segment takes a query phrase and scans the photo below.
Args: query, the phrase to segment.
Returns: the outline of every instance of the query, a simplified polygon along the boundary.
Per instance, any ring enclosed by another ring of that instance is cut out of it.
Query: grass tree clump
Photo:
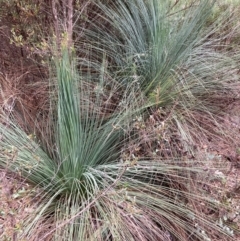
[[[0,126],[1,132],[1,147],[0,161],[1,167],[13,172],[17,172],[36,188],[35,199],[37,205],[36,209],[22,225],[23,232],[19,234],[18,238],[28,240],[82,240],[210,240],[208,236],[219,232],[225,234],[217,225],[207,220],[201,212],[200,207],[196,208],[197,203],[201,201],[209,203],[209,207],[214,208],[214,202],[207,198],[196,194],[193,180],[198,178],[200,171],[190,161],[141,158],[132,155],[128,144],[132,117],[137,114],[136,110],[138,105],[133,100],[134,88],[127,89],[128,93],[122,93],[121,106],[120,102],[115,104],[115,108],[106,109],[103,104],[104,100],[96,89],[92,89],[87,80],[83,80],[75,68],[74,58],[70,58],[69,52],[64,50],[61,56],[56,59],[56,90],[58,94],[54,116],[57,117],[49,124],[52,128],[39,143],[25,133],[15,124],[9,120]],[[54,134],[53,142],[47,142],[49,137]],[[106,82],[102,78],[102,88]]]
[[[200,33],[211,11],[214,1],[209,1],[203,0],[193,3],[186,4],[181,1],[174,2],[170,2],[156,0],[148,1],[143,0],[125,1],[118,0],[113,2],[105,1],[96,1],[95,8],[95,18],[89,20],[89,27],[85,31],[87,43],[91,44],[91,49],[97,56],[105,54],[109,63],[109,69],[114,72],[120,71],[120,75],[124,71],[126,78],[124,82],[126,84],[132,81],[139,82],[143,91],[148,95],[152,93],[157,87],[161,88],[161,104],[169,101],[175,97],[174,87],[176,83],[172,78],[174,77],[178,67],[187,60],[200,39]]]
[[[239,52],[230,55],[223,51],[218,51],[222,46],[222,42],[214,34],[219,32],[219,27],[225,24],[226,18],[222,17],[211,23],[215,1],[204,0],[198,1],[163,1],[155,0],[149,1],[141,0],[127,1],[118,0],[114,1],[95,1],[93,17],[89,16],[88,28],[81,31],[77,29],[76,34],[84,32],[83,41],[88,43],[86,48],[79,49],[79,53],[91,55],[91,62],[94,67],[99,64],[99,56],[106,56],[108,72],[119,75],[119,81],[124,87],[129,83],[137,83],[150,101],[150,105],[163,108],[163,113],[171,113],[170,118],[165,118],[172,121],[177,127],[182,136],[182,140],[189,146],[195,141],[201,139],[199,133],[206,139],[216,138],[215,127],[219,128],[219,115],[226,100],[231,101],[233,97],[231,84],[238,79]]]
[[[215,101],[223,91],[228,91],[226,70],[235,68],[236,60],[215,50],[201,34],[206,31],[203,27],[209,15],[213,2],[205,0],[193,2],[186,6],[182,1],[170,2],[155,0],[147,1],[143,0],[117,1],[93,1],[91,6],[95,13],[88,18],[81,42],[76,42],[74,48],[76,53],[63,45],[61,52],[54,56],[54,67],[49,67],[53,76],[49,91],[50,117],[46,122],[41,134],[36,137],[23,131],[12,115],[1,116],[0,131],[0,167],[19,174],[34,187],[32,194],[36,203],[35,209],[21,225],[23,231],[18,233],[18,240],[50,240],[61,241],[94,240],[113,241],[146,240],[193,241],[197,240],[230,239],[233,233],[227,226],[207,216],[211,213],[218,214],[218,203],[203,190],[202,183],[206,176],[201,170],[203,164],[198,165],[196,161],[180,155],[163,156],[155,145],[171,144],[165,134],[164,121],[170,121],[181,135],[181,141],[188,144],[189,139],[193,138],[197,129],[207,134],[209,130],[196,121],[197,116],[204,116],[217,126],[216,115],[218,105],[209,105],[209,100]],[[146,109],[157,105],[159,115],[163,118],[153,150],[151,144],[152,133],[144,132]],[[147,138],[151,143],[142,152],[138,152],[139,143],[146,143]],[[146,153],[148,147],[152,155]]]

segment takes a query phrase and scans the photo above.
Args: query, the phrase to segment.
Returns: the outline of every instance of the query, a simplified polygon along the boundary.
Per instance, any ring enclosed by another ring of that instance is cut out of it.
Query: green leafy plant
[[[11,116],[2,116],[0,127],[1,138],[0,147],[0,166],[21,176],[35,187],[32,195],[36,203],[35,210],[23,224],[18,239],[35,240],[133,240],[210,240],[216,238],[231,239],[232,231],[228,232],[206,216],[210,213],[217,213],[219,204],[204,191],[202,183],[205,176],[201,164],[184,156],[177,155],[168,159],[159,154],[151,155],[144,153],[137,155],[134,147],[139,143],[146,142],[144,138],[152,138],[152,133],[140,133],[140,125],[147,108],[154,106],[162,107],[165,121],[173,122],[183,138],[191,131],[189,140],[197,127],[205,131],[195,120],[199,113],[214,121],[216,110],[207,104],[210,96],[217,91],[228,90],[222,81],[218,88],[217,78],[226,77],[225,69],[219,71],[228,61],[235,66],[235,59],[223,58],[221,54],[212,55],[213,51],[209,45],[196,37],[205,21],[213,2],[200,1],[200,5],[190,5],[185,8],[156,0],[150,1],[139,0],[129,1],[116,0],[112,3],[101,1],[92,4],[96,12],[96,18],[89,19],[81,47],[75,49],[79,58],[63,44],[62,51],[54,56],[55,66],[50,67],[55,85],[49,97],[51,101],[51,114],[41,134],[35,137],[24,132]],[[160,131],[161,141],[169,142],[164,132]],[[211,78],[217,74],[216,80]],[[207,65],[211,62],[211,68]]]
[[[38,189],[34,194],[37,205],[36,209],[25,222],[22,227],[23,233],[18,237],[36,240],[50,238],[54,240],[185,240],[202,240],[208,236],[207,232],[211,229],[221,231],[218,227],[196,212],[194,204],[200,200],[210,202],[207,198],[199,196],[195,194],[190,175],[197,177],[200,172],[197,167],[192,167],[191,161],[174,160],[165,160],[141,158],[128,154],[131,149],[127,146],[132,113],[136,114],[137,104],[133,100],[134,89],[132,86],[120,101],[126,103],[121,107],[120,102],[113,109],[107,109],[102,106],[104,100],[96,89],[92,89],[89,83],[80,77],[75,69],[74,58],[70,58],[68,51],[63,51],[62,56],[58,56],[56,60],[56,90],[58,94],[55,112],[56,118],[50,126],[54,131],[54,142],[48,142],[51,131],[44,136],[42,148],[38,142],[25,133],[10,121],[0,125],[2,138],[1,143],[0,166],[10,171],[17,172]],[[43,151],[43,146],[51,146],[48,152]],[[104,89],[104,78],[101,83]]]
[[[89,18],[88,28],[81,31],[76,27],[77,32],[85,33],[82,46],[88,46],[76,50],[81,54],[90,56],[92,68],[94,69],[101,64],[99,56],[106,56],[108,72],[117,75],[119,83],[124,86],[130,83],[137,83],[150,101],[149,106],[163,107],[167,113],[172,113],[170,120],[177,125],[183,140],[189,146],[195,141],[201,139],[197,134],[202,133],[205,139],[214,138],[218,135],[212,131],[216,125],[221,129],[219,125],[219,116],[223,109],[221,103],[225,102],[233,97],[232,86],[228,83],[232,83],[238,79],[237,67],[239,63],[239,54],[230,55],[225,52],[217,51],[222,45],[218,38],[210,38],[219,30],[218,26],[206,26],[211,14],[215,1],[187,1],[166,2],[157,0],[149,1],[140,0],[128,1],[117,0],[113,2],[97,1],[94,6],[96,18]],[[225,17],[221,17],[218,21],[223,25]],[[203,121],[201,116],[207,117]]]
[[[205,22],[208,15],[210,14],[213,1],[202,1],[198,4],[189,4],[186,9],[182,9],[182,2],[171,4],[171,2],[167,2],[155,0],[147,2],[143,0],[136,0],[129,2],[119,0],[111,3],[102,1],[97,1],[96,6],[96,18],[90,21],[90,27],[86,29],[87,40],[91,45],[91,51],[95,51],[98,55],[103,52],[107,57],[109,61],[109,68],[115,71],[125,70],[126,76],[126,82],[135,81],[139,82],[143,90],[148,94],[152,93],[157,87],[161,87],[161,100],[164,104],[164,97],[167,98],[166,102],[171,99],[171,94],[174,94],[173,88],[176,83],[173,79],[177,67],[186,60],[199,39],[199,34]]]

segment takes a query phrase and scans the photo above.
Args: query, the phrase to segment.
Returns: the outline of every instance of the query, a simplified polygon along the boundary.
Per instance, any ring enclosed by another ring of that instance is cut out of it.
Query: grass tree
[[[68,51],[63,51],[56,61],[56,90],[58,94],[54,116],[56,117],[49,125],[53,129],[46,133],[42,141],[38,142],[22,131],[17,125],[8,120],[0,125],[1,131],[1,148],[0,161],[1,167],[13,172],[17,172],[36,188],[33,193],[37,206],[35,210],[22,225],[23,232],[17,237],[30,240],[77,240],[208,240],[208,232],[213,231],[223,232],[218,226],[208,221],[196,206],[200,200],[209,203],[209,207],[214,206],[212,201],[195,193],[196,187],[192,178],[198,178],[201,172],[191,161],[171,160],[152,159],[134,156],[128,143],[133,115],[137,115],[138,102],[134,103],[133,98],[137,91],[133,87],[129,88],[121,100],[111,109],[104,107],[105,100],[99,91],[81,78],[74,67],[74,59],[70,58]],[[48,142],[52,133],[54,134],[53,142]],[[103,88],[106,80],[102,79]]]
[[[138,81],[143,91],[148,95],[160,86],[162,94],[160,102],[168,101],[174,93],[172,90],[176,83],[172,79],[178,66],[186,61],[194,48],[198,43],[201,30],[211,12],[213,1],[202,0],[197,4],[192,2],[188,4],[181,1],[171,2],[152,0],[154,1],[136,0],[130,2],[118,0],[110,3],[109,1],[96,1],[94,18],[89,20],[89,27],[84,32],[87,39],[82,39],[91,45],[91,50],[98,56],[104,53],[107,57],[111,71],[120,71],[121,75],[124,69],[127,80],[125,84],[132,81]],[[94,57],[90,59],[94,62]]]
[[[79,50],[80,54],[91,55],[91,62],[99,65],[99,56],[106,56],[109,72],[120,75],[119,80],[123,86],[133,82],[139,84],[142,90],[149,98],[151,105],[164,108],[168,112],[173,112],[172,116],[180,130],[186,130],[182,137],[189,145],[192,141],[194,133],[202,133],[206,136],[215,134],[204,124],[209,121],[203,121],[198,118],[204,114],[213,126],[217,125],[218,116],[222,109],[220,103],[226,102],[223,98],[232,99],[230,82],[237,79],[237,70],[239,62],[239,53],[230,55],[225,52],[218,51],[222,44],[219,38],[224,39],[223,35],[219,36],[219,26],[227,24],[223,15],[212,23],[214,1],[205,0],[197,1],[161,1],[157,0],[149,1],[142,0],[126,1],[116,0],[118,1],[95,1],[93,17],[89,16],[88,28],[81,31],[77,28],[76,34],[84,32],[83,41],[89,43]],[[215,38],[211,38],[216,33]]]
[[[65,46],[60,54],[55,55],[55,66],[51,69],[55,78],[54,94],[49,96],[51,100],[51,118],[46,121],[46,130],[37,139],[26,133],[8,116],[0,125],[1,138],[0,147],[0,166],[11,172],[16,172],[34,187],[32,194],[36,203],[35,210],[22,225],[22,233],[18,234],[18,239],[35,240],[105,240],[208,240],[221,236],[227,240],[233,232],[224,226],[210,220],[204,212],[203,204],[211,212],[217,210],[217,203],[203,192],[201,184],[204,174],[194,160],[189,160],[180,156],[165,159],[160,156],[136,155],[133,146],[143,138],[135,129],[135,119],[140,118],[150,101],[165,108],[170,103],[180,102],[181,110],[170,114],[175,123],[193,108],[200,106],[202,111],[207,106],[202,102],[196,105],[203,95],[214,89],[209,75],[215,73],[223,62],[214,61],[221,59],[211,55],[205,59],[205,47],[198,41],[197,36],[208,15],[212,2],[201,0],[199,5],[191,5],[179,12],[177,6],[157,0],[147,1],[143,0],[125,1],[116,0],[112,3],[100,1],[93,2],[96,13],[96,19],[90,16],[83,40],[82,50],[76,48],[81,58],[76,58]],[[215,69],[207,68],[211,60]]]

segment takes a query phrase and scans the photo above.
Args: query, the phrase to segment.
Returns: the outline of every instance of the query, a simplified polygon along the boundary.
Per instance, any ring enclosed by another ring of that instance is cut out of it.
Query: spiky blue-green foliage
[[[19,127],[8,119],[6,126],[1,125],[1,131],[4,137],[1,143],[1,155],[3,159],[2,166],[9,167],[10,170],[17,172],[33,184],[38,186],[47,192],[53,199],[60,194],[73,196],[73,200],[77,198],[81,203],[81,197],[84,198],[91,196],[98,184],[98,179],[93,177],[88,168],[108,163],[116,159],[119,154],[119,147],[122,141],[123,135],[123,120],[127,114],[119,112],[115,118],[107,118],[103,119],[99,114],[101,102],[96,94],[95,100],[96,104],[92,107],[92,103],[90,99],[90,90],[82,85],[78,87],[78,82],[81,83],[74,69],[74,65],[69,58],[67,51],[63,51],[62,57],[56,61],[56,90],[58,94],[57,115],[55,114],[56,110],[53,110],[53,114],[58,117],[52,121],[52,129],[55,137],[55,141],[48,143],[48,138],[51,133],[46,133],[41,142],[45,144],[44,147],[48,146],[49,153],[45,153],[41,147],[33,139],[33,135],[28,135],[22,131]],[[85,94],[79,95],[79,91]]]
[[[18,239],[24,238],[28,240],[45,240],[49,238],[56,241],[79,240],[198,240],[207,239],[210,231],[223,232],[216,225],[205,219],[203,215],[195,210],[195,206],[200,200],[209,203],[209,207],[214,206],[214,202],[195,194],[192,177],[197,179],[201,172],[189,161],[179,159],[173,160],[148,159],[134,156],[128,146],[129,132],[133,116],[138,108],[133,98],[135,90],[132,86],[128,92],[122,92],[122,98],[120,102],[115,104],[113,109],[103,107],[104,99],[100,96],[99,88],[92,88],[91,81],[84,81],[78,74],[75,68],[74,58],[69,57],[68,51],[63,51],[62,55],[56,59],[56,90],[58,94],[57,103],[57,117],[52,127],[55,134],[55,140],[52,144],[52,150],[48,153],[44,152],[39,143],[6,118],[5,124],[0,125],[1,135],[0,152],[0,165],[9,171],[16,172],[37,188],[35,199],[38,205],[35,210],[23,224],[23,232],[19,234]],[[99,82],[99,86],[104,86],[104,78]]]
[[[25,230],[17,237],[29,240],[45,240],[50,239],[58,241],[76,240],[208,240],[216,233],[216,240],[222,234],[225,238],[223,230],[204,216],[202,206],[207,206],[211,210],[215,208],[215,201],[209,199],[198,189],[201,173],[195,162],[177,157],[167,161],[159,156],[152,159],[135,155],[132,143],[143,143],[142,138],[151,138],[151,136],[142,137],[136,134],[132,127],[137,116],[150,104],[143,103],[142,90],[154,104],[165,106],[174,103],[170,118],[175,120],[183,136],[189,134],[184,125],[195,125],[193,111],[205,111],[211,114],[207,105],[207,97],[214,93],[218,78],[227,77],[222,63],[236,63],[230,58],[223,58],[196,38],[213,3],[200,0],[200,4],[179,12],[177,6],[172,7],[167,2],[158,0],[148,1],[141,0],[127,1],[117,0],[106,5],[101,1],[96,2],[98,22],[93,19],[87,23],[89,27],[83,38],[86,42],[77,51],[83,58],[75,59],[66,49],[55,58],[55,68],[57,104],[53,95],[53,116],[49,133],[43,133],[41,143],[33,139],[7,118],[5,124],[1,124],[0,165],[12,172],[16,172],[38,188],[40,193],[35,195],[39,205],[23,226]],[[169,140],[165,136],[158,142]]]
[[[112,71],[124,70],[127,77],[126,82],[135,81],[139,83],[144,91],[149,94],[159,86],[160,86],[162,94],[162,102],[166,101],[171,99],[171,94],[167,96],[166,92],[174,94],[174,87],[177,83],[171,79],[178,67],[178,65],[186,60],[199,39],[199,35],[202,27],[211,11],[213,1],[201,0],[200,3],[192,4],[184,9],[180,2],[175,5],[169,1],[163,1],[157,0],[147,1],[143,0],[125,1],[118,0],[112,2],[96,1],[96,5],[99,10],[95,12],[96,16],[96,21],[93,20],[89,23],[90,27],[86,30],[87,42],[92,45],[93,51],[98,54],[104,52],[108,58],[110,67]]]
[[[237,80],[238,76],[236,70],[239,63],[239,53],[230,55],[218,50],[222,47],[218,40],[210,38],[219,30],[216,26],[207,27],[215,1],[206,0],[194,1],[169,1],[153,0],[149,1],[141,0],[127,1],[118,0],[114,1],[94,1],[95,17],[89,18],[88,27],[84,32],[83,40],[86,47],[81,48],[78,52],[91,56],[91,63],[94,70],[99,64],[100,56],[106,56],[108,70],[110,74],[117,75],[119,83],[125,87],[129,83],[137,83],[148,97],[151,105],[161,106],[173,114],[171,116],[182,135],[184,142],[192,143],[193,138],[190,133],[202,133],[206,135],[213,135],[210,128],[204,126],[208,119],[213,125],[217,125],[218,116],[222,109],[223,93],[228,93],[223,98],[231,98],[232,93],[230,83]],[[205,121],[198,119],[202,115],[206,116]],[[220,22],[225,25],[224,16]]]
[[[118,152],[117,147],[123,136],[123,130],[119,128],[114,129],[114,125],[119,125],[118,121],[121,122],[120,115],[113,119],[107,119],[104,124],[99,113],[101,107],[99,102],[97,105],[90,106],[91,104],[88,87],[83,85],[78,86],[79,79],[79,76],[75,76],[76,71],[74,70],[75,64],[70,62],[68,54],[64,53],[59,63],[57,63],[57,76],[59,92],[58,97],[58,125],[57,136],[59,152],[59,176],[62,172],[63,177],[69,184],[70,191],[73,183],[77,182],[80,187],[87,178],[91,183],[91,175],[87,176],[87,168],[110,162],[115,159]],[[98,94],[97,93],[94,101],[100,102]],[[80,91],[87,93],[83,96],[83,92],[79,95],[79,88],[83,88]],[[93,184],[97,180],[92,180]],[[123,119],[125,113],[123,113]]]

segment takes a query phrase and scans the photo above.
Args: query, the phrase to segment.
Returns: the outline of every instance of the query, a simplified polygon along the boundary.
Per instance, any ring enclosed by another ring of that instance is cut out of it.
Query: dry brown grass
[[[49,109],[48,86],[48,82],[43,79],[32,79],[32,72],[27,72],[19,76],[15,73],[11,75],[4,74],[0,75],[0,98],[1,114],[4,114],[10,120],[14,120],[28,133],[33,133],[39,125],[40,129],[41,128],[47,115],[48,115]]]

